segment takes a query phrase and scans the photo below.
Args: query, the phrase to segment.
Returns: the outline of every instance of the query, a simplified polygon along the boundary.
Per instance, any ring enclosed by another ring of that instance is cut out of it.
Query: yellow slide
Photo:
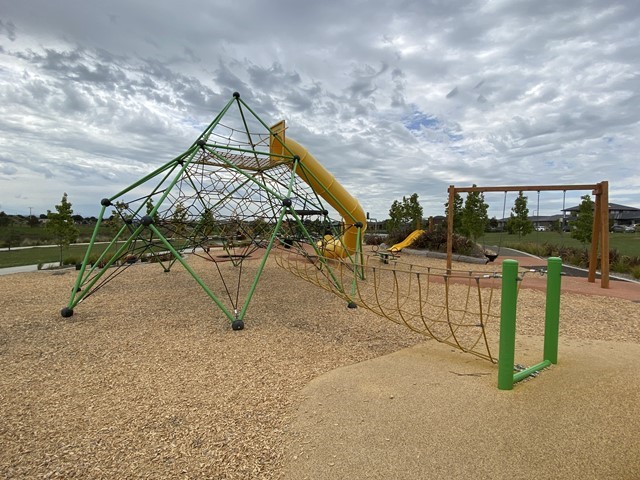
[[[414,243],[417,238],[424,233],[424,230],[415,230],[401,242],[394,245],[389,248],[388,247],[388,251],[394,252],[398,252]]]
[[[342,235],[339,239],[327,236],[321,246],[325,255],[334,258],[344,257],[355,252],[357,248],[357,228],[351,226],[359,221],[362,225],[361,234],[363,236],[367,226],[365,213],[357,200],[348,193],[341,184],[337,182],[334,176],[330,173],[303,147],[293,140],[285,137],[285,124],[284,120],[271,127],[273,134],[270,140],[270,153],[277,155],[297,155],[300,159],[300,164],[296,172],[316,193],[330,204],[341,216],[343,220]],[[272,157],[272,161],[278,162],[277,157]],[[283,142],[287,149],[283,147]]]

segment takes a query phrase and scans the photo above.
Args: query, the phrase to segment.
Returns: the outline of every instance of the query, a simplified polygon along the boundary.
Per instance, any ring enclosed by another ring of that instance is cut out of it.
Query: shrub
[[[63,265],[74,265],[81,262],[80,261],[79,259],[73,256],[68,256],[63,259]]]
[[[406,227],[389,233],[386,239],[386,243],[389,245],[393,245],[401,242],[405,240],[409,235],[413,231],[409,228]]]
[[[437,252],[446,252],[447,242],[447,231],[443,228],[437,228],[429,231],[426,231],[416,239],[412,247],[419,249],[424,249]],[[452,241],[452,249],[455,254],[481,257],[485,254],[478,245],[470,239],[461,235],[453,234]]]
[[[385,242],[385,237],[381,235],[367,234],[365,234],[364,239],[364,241],[365,245],[369,245],[376,246],[380,245]]]
[[[100,255],[96,254],[92,254],[89,258],[89,263],[93,266],[97,264],[98,268],[104,268],[109,261],[113,256],[114,255],[108,253],[100,260],[99,264],[98,261]]]

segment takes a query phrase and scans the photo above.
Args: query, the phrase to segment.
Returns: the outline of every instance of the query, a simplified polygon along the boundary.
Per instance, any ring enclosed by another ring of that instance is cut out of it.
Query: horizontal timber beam
[[[451,186],[455,192],[488,192],[529,191],[558,191],[581,190],[599,190],[599,184],[587,184],[577,185],[548,185],[526,186],[502,186],[480,187],[457,187]]]

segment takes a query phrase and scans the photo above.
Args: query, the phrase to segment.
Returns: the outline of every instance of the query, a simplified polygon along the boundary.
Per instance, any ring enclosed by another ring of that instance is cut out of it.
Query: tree
[[[22,238],[20,234],[12,228],[13,220],[11,216],[6,214],[4,211],[0,211],[0,227],[7,229],[7,233],[3,235],[5,244],[9,251],[13,247],[18,246]]]
[[[455,193],[454,197],[453,216],[453,233],[460,233],[462,225],[463,201],[462,197],[459,193]],[[445,204],[445,217],[449,218],[448,217],[448,212],[449,204],[447,201]]]
[[[582,202],[579,205],[575,221],[570,222],[571,230],[571,237],[578,240],[584,244],[590,243],[592,239],[592,233],[594,214],[594,203],[588,194],[581,197]]]
[[[418,200],[419,197],[417,193],[413,193],[407,200],[404,196],[403,199],[403,207],[405,215],[409,222],[411,222],[411,226],[413,229],[417,229],[421,228],[423,212],[423,209]]]
[[[46,229],[51,232],[57,245],[60,247],[60,267],[63,263],[63,248],[67,248],[70,244],[76,241],[79,234],[79,231],[75,225],[72,216],[73,214],[72,205],[68,200],[67,193],[64,193],[60,204],[55,206],[56,212],[47,211],[47,216],[49,220],[46,225]]]
[[[116,210],[112,210],[112,214],[109,220],[109,230],[115,237],[120,231],[127,220],[132,218],[131,214],[127,212],[129,208],[129,204],[121,201],[117,201],[114,205]]]
[[[38,227],[40,223],[38,217],[37,217],[34,215],[30,215],[28,218],[27,224],[32,228]]]
[[[404,222],[404,218],[402,209],[402,205],[395,199],[390,208],[389,213],[389,219],[387,222],[387,230],[389,234],[396,232],[400,229]]]
[[[524,196],[522,191],[520,191],[516,199],[512,208],[510,217],[507,221],[506,227],[509,234],[517,234],[519,237],[527,235],[533,231],[533,224],[529,219],[529,210],[527,206],[528,201],[528,197]]]
[[[550,231],[554,232],[558,232],[558,233],[562,231],[562,221],[559,219],[557,219],[550,224],[549,229]]]
[[[151,214],[155,207],[152,198],[148,198],[147,202],[145,203],[146,213],[147,215],[151,215]],[[156,210],[156,214],[155,212],[152,217],[154,224],[158,224],[159,216]]]
[[[174,235],[179,236],[185,236],[187,229],[186,220],[187,222],[188,213],[187,209],[182,202],[178,202],[175,206],[171,222],[173,226],[173,231]]]
[[[388,232],[392,233],[400,230],[407,225],[414,229],[420,228],[423,213],[423,209],[418,200],[418,193],[414,193],[408,198],[403,196],[402,203],[396,200],[392,203],[389,213]]]
[[[206,237],[212,236],[215,230],[215,220],[213,214],[212,209],[207,207],[203,210],[201,218],[200,223],[201,234]]]
[[[464,205],[461,216],[461,233],[471,239],[475,242],[483,233],[488,222],[488,205],[484,200],[484,196],[482,192],[469,192]],[[474,183],[473,187],[477,186]]]
[[[12,221],[11,217],[4,212],[5,211],[0,211],[0,227],[7,227],[11,225]]]

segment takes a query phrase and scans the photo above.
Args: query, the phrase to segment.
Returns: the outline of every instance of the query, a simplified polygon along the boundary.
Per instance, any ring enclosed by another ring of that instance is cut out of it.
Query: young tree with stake
[[[72,205],[68,200],[66,191],[61,199],[61,203],[55,206],[56,212],[47,211],[47,215],[48,221],[45,228],[51,233],[60,249],[60,266],[63,266],[63,249],[67,247],[78,239],[79,231],[76,226],[72,217],[73,214]]]

